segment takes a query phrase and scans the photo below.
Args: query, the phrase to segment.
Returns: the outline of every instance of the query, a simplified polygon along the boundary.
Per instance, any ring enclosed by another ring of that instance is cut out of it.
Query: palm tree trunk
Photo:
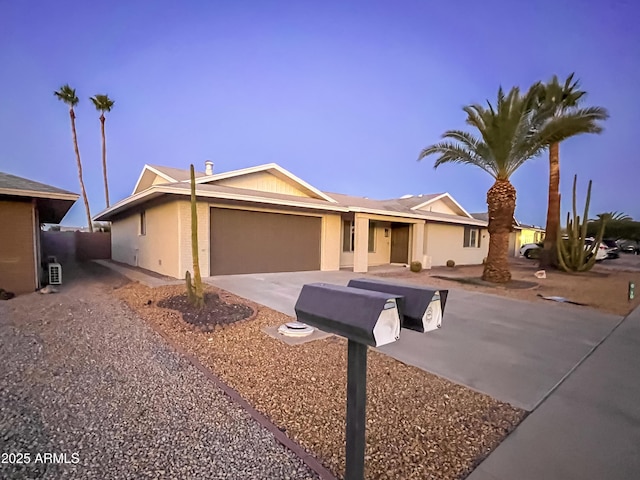
[[[513,228],[513,219],[516,201],[516,190],[508,180],[497,180],[487,193],[487,200],[489,216],[488,230],[490,235],[488,256],[482,276],[482,280],[498,283],[505,283],[511,280],[511,276],[508,259],[509,236]]]
[[[109,208],[110,204],[109,198],[108,183],[107,175],[106,156],[106,148],[105,125],[105,117],[103,112],[100,117],[101,126],[102,146],[102,162],[104,183],[105,191],[106,207]]]
[[[70,108],[70,114],[72,129],[73,140],[77,163],[78,173],[81,190],[81,192],[85,206],[88,224],[88,228],[90,232],[93,232],[93,228],[89,204],[83,179],[81,159],[78,146],[75,122],[75,114],[73,108]]]
[[[559,143],[550,144],[549,151],[549,183],[547,220],[546,221],[544,247],[541,253],[540,262],[540,268],[546,268],[553,267],[557,268],[558,264],[558,257],[556,245],[560,226],[560,206],[559,183],[560,172],[559,165]]]

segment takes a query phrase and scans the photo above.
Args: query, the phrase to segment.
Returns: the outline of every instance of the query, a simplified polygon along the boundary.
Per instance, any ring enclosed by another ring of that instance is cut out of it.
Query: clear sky
[[[0,1],[0,170],[80,193],[67,109],[52,93],[66,82],[76,89],[81,101],[76,111],[79,143],[93,216],[104,208],[98,115],[88,98],[95,93],[106,93],[117,102],[107,121],[109,179],[112,203],[129,195],[145,163],[187,168],[190,162],[202,170],[206,159],[214,160],[216,172],[275,162],[322,190],[379,198],[448,191],[469,211],[486,211],[485,195],[493,180],[484,172],[471,166],[447,165],[434,170],[432,157],[417,163],[418,152],[450,128],[466,128],[461,106],[494,98],[499,85],[529,87],[533,82],[575,71],[588,95],[586,104],[605,106],[611,112],[602,135],[577,137],[561,145],[563,216],[569,207],[572,177],[577,172],[582,200],[588,179],[594,179],[591,213],[620,210],[640,220],[640,137],[640,27],[640,5],[632,0],[448,1],[193,1]],[[516,216],[524,223],[545,224],[548,163],[545,155],[524,165],[511,179],[518,191]],[[63,222],[68,225],[85,225],[84,206],[79,200]]]

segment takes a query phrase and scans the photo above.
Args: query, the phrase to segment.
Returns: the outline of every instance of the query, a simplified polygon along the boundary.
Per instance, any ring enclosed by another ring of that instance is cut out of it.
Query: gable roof
[[[469,215],[447,192],[443,193],[413,196],[409,195],[396,199],[379,200],[321,191],[274,163],[210,175],[200,174],[196,180],[197,196],[201,197],[243,202],[253,202],[302,208],[340,212],[358,212],[391,217],[421,219],[450,223],[486,226],[486,221],[478,220]],[[166,183],[157,183],[124,199],[97,215],[95,220],[107,220],[133,206],[147,201],[163,194],[190,195],[190,179],[187,170],[145,165],[138,184],[145,172],[151,172],[165,179],[175,179]],[[220,184],[221,180],[240,177],[261,172],[267,172],[290,183],[311,196],[307,197],[275,192],[257,190],[236,186]],[[420,208],[441,199],[452,205],[459,214],[444,213],[420,210]],[[185,178],[180,180],[173,177]]]
[[[474,218],[456,201],[449,193],[445,192],[445,193],[433,195],[428,195],[426,200],[410,208],[413,210],[420,210],[429,205],[439,200],[444,200],[453,204],[455,208],[459,210],[463,215],[469,218]]]
[[[292,182],[302,190],[312,194],[312,195],[333,203],[337,202],[328,195],[293,174],[275,163],[270,163],[252,167],[200,177],[196,181],[197,184],[213,183],[220,180],[227,179],[260,172],[268,172],[278,177]]]
[[[172,167],[168,167],[155,165],[147,165],[150,167],[159,172],[166,178],[170,178],[170,180],[174,182],[181,181],[190,181],[190,169],[181,169]],[[199,178],[207,175],[203,172],[195,171],[195,177]]]
[[[163,178],[167,183],[171,183],[181,181],[190,181],[190,169],[183,169],[154,165],[145,164],[132,191],[132,195],[136,193],[142,181],[146,174],[150,173],[156,176]],[[197,178],[205,176],[205,173],[196,171],[194,176]]]

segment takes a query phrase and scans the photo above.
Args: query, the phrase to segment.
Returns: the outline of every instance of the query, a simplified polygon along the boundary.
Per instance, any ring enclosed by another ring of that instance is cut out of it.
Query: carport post
[[[347,413],[346,436],[346,463],[345,480],[364,480],[365,435],[366,419],[366,391],[367,369],[367,345],[348,339],[347,393]]]

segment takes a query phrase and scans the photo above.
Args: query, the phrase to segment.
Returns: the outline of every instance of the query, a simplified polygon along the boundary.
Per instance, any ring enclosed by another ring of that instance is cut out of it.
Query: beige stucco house
[[[222,173],[213,173],[213,164],[206,161],[206,171],[196,174],[200,270],[204,276],[229,274],[291,271],[352,269],[357,272],[366,272],[370,266],[394,263],[407,264],[415,259],[427,266],[444,265],[450,258],[458,264],[480,264],[488,251],[487,222],[473,218],[448,193],[410,196],[387,200],[377,200],[321,191],[274,163]],[[97,215],[94,220],[112,222],[112,259],[178,278],[184,278],[185,272],[192,269],[189,170],[145,165],[131,195]]]

